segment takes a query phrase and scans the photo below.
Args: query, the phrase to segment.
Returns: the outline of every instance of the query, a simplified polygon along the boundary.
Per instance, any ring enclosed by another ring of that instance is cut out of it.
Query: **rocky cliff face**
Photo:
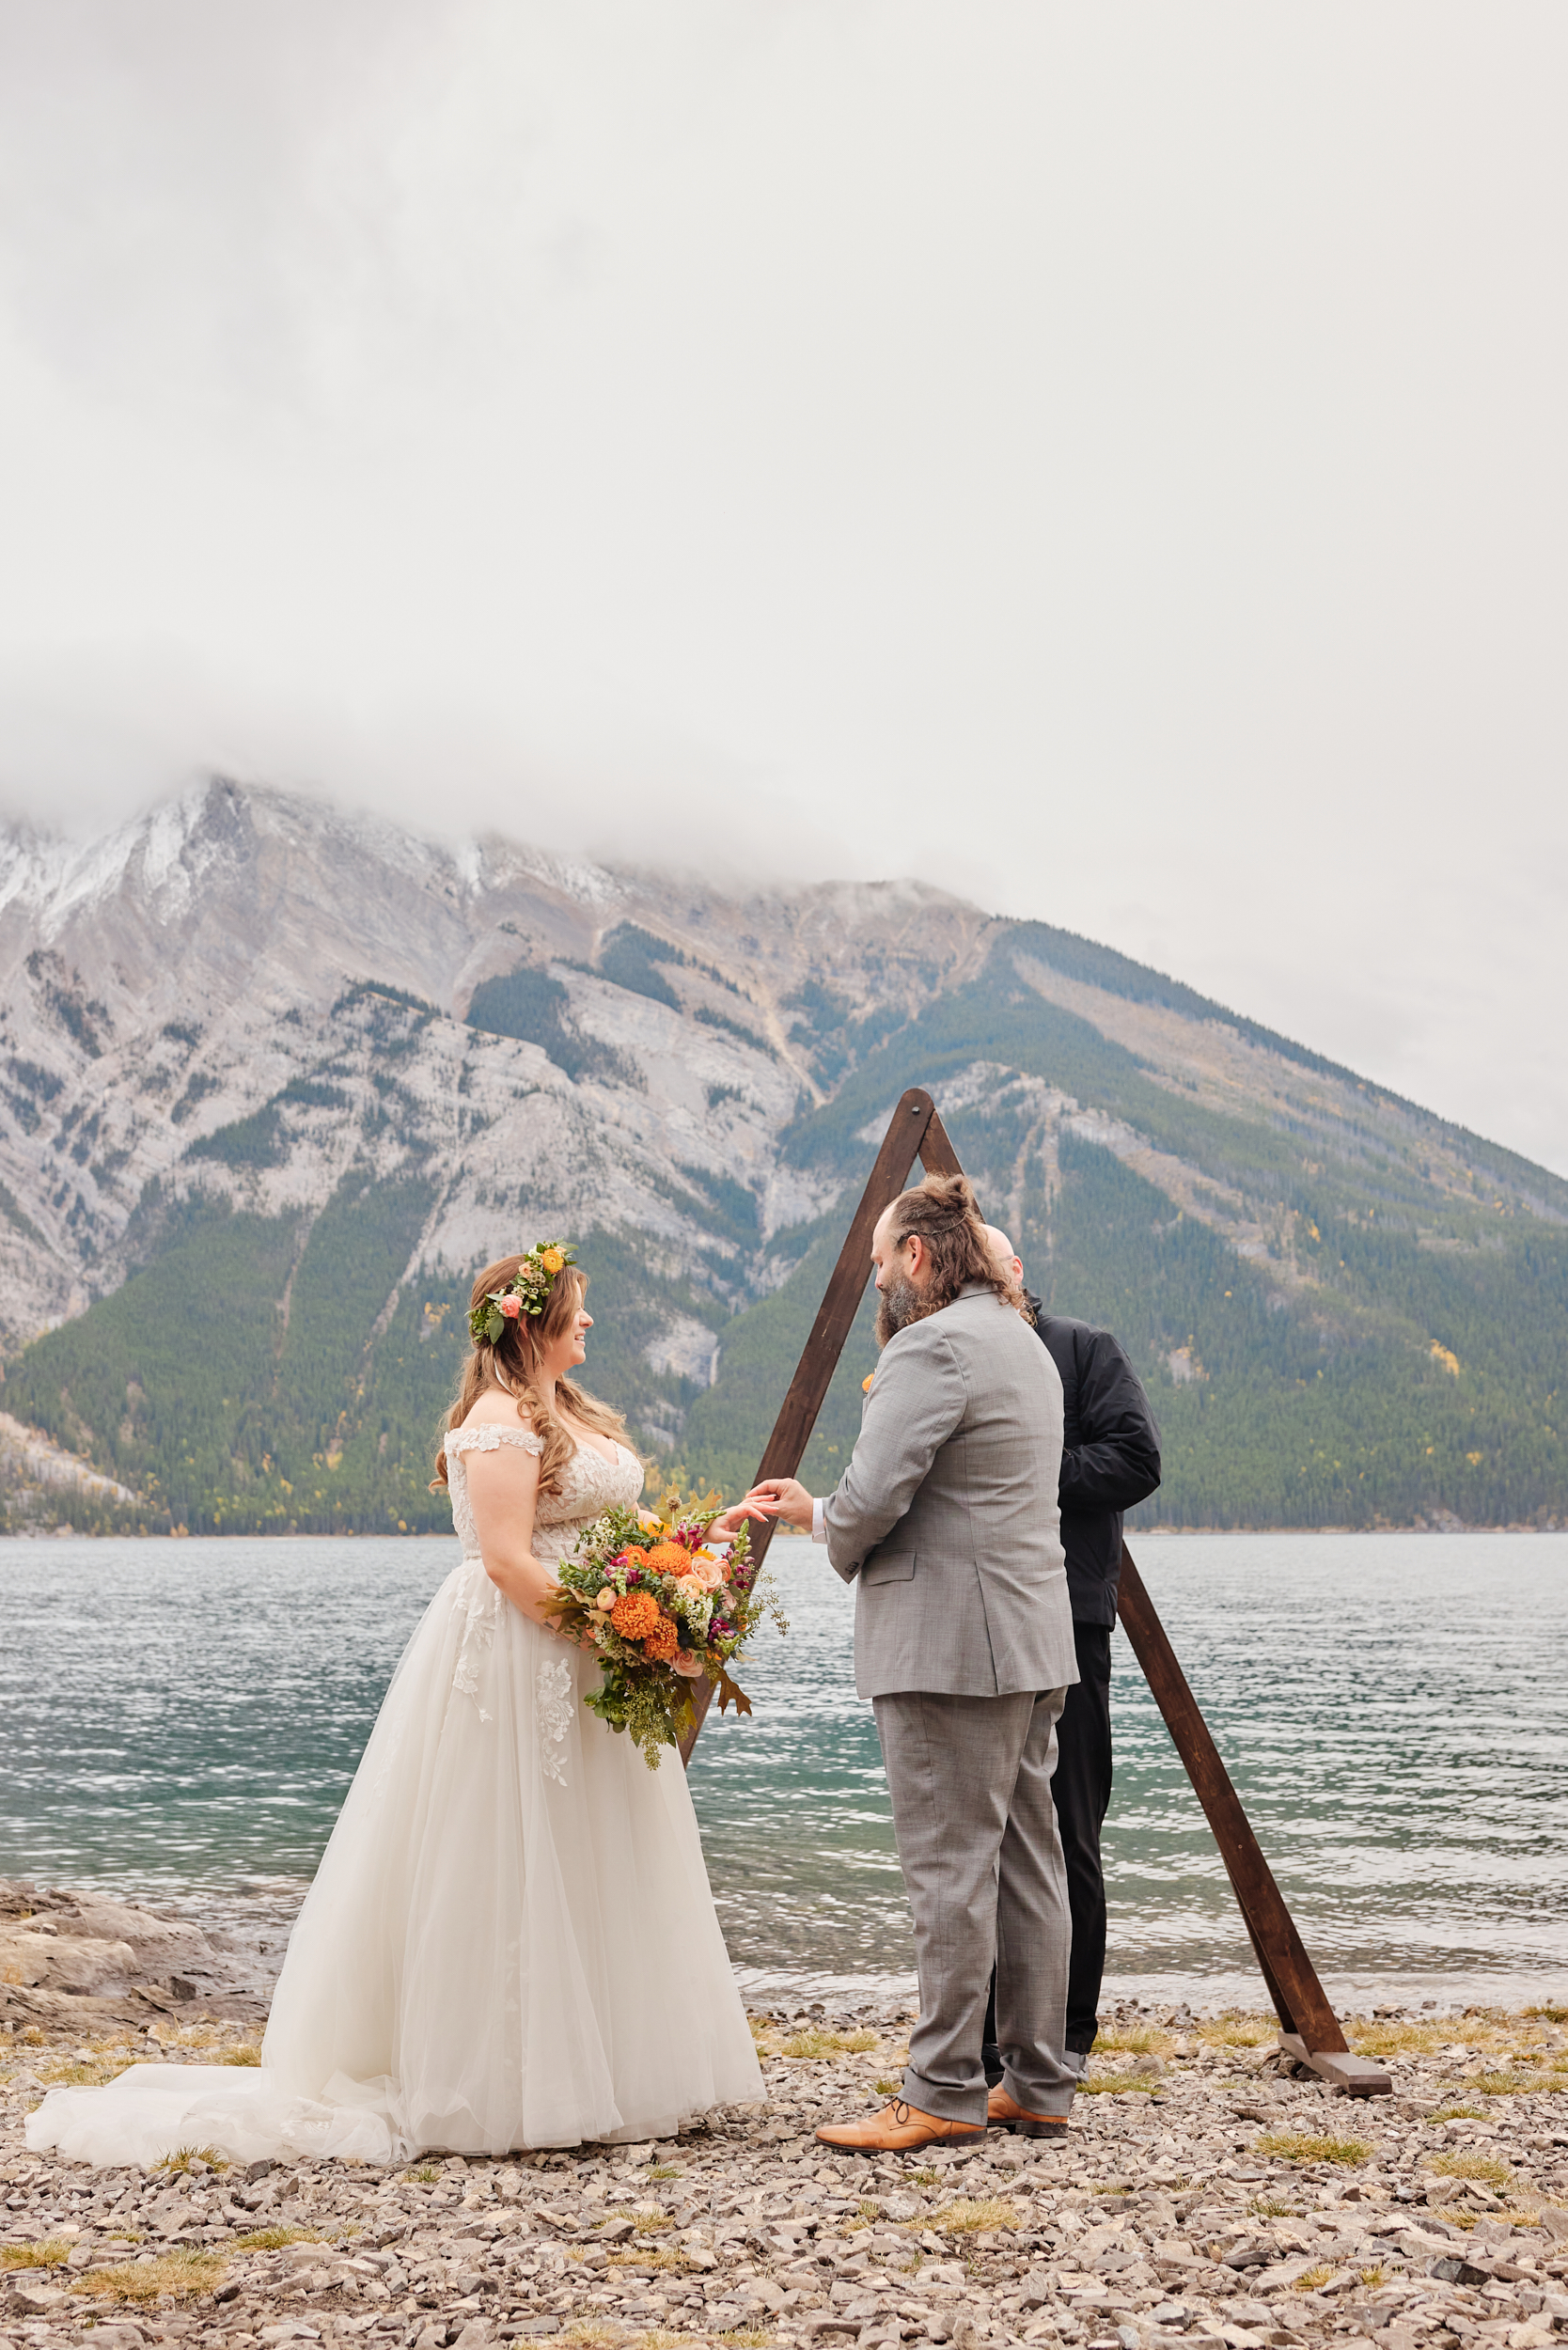
[[[415,1261],[463,1272],[535,1226],[627,1225],[657,1237],[682,1269],[699,1252],[734,1253],[698,1214],[702,1178],[749,1194],[763,1235],[814,1212],[836,1188],[778,1163],[775,1139],[801,1099],[823,1098],[791,999],[806,984],[835,987],[862,1016],[909,1009],[971,962],[991,926],[978,911],[913,884],[820,891],[737,907],[696,887],[673,896],[648,878],[561,864],[494,839],[454,851],[300,800],[213,781],[86,849],[14,831],[0,836],[0,1180],[7,1185],[0,1245],[0,1339],[11,1348],[118,1286],[127,1230],[149,1183],[221,1194],[267,1214],[322,1206],[355,1160],[384,1179],[413,1165],[440,1169]],[[501,1025],[539,1030],[542,1042],[465,1025],[477,993],[489,984]],[[260,1112],[265,1129],[213,1147],[213,1138]],[[521,969],[536,982],[509,1011],[504,982]],[[596,968],[609,941],[615,979]]]
[[[1163,1511],[1208,1521],[1532,1516],[1567,1505],[1548,1329],[1563,1305],[1568,1186],[1105,950],[1041,925],[1009,924],[914,883],[734,898],[690,882],[561,863],[501,839],[450,848],[290,796],[212,781],[86,848],[12,829],[0,835],[0,1327],[11,1482],[57,1496],[63,1457],[91,1462],[99,1501],[173,1522],[224,1526],[425,1524],[430,1428],[451,1381],[467,1281],[487,1258],[557,1231],[577,1238],[596,1274],[605,1385],[657,1463],[734,1480],[753,1465],[876,1137],[903,1085],[932,1084],[993,1214],[1011,1224],[1051,1302],[1121,1331],[1175,1439]],[[816,1472],[830,1476],[853,1430],[840,1398],[820,1431]],[[187,1440],[176,1426],[211,1391],[221,1400]]]

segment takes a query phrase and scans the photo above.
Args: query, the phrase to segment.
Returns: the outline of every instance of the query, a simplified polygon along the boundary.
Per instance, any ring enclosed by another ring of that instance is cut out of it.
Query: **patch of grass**
[[[878,2034],[866,2030],[839,2034],[813,2025],[799,2031],[782,2044],[780,2053],[786,2058],[796,2061],[820,2060],[839,2054],[867,2052],[879,2044]]]
[[[172,2173],[189,2173],[196,2162],[200,2161],[214,2171],[224,2171],[230,2166],[219,2150],[210,2144],[182,2146],[165,2155],[153,2168]]]
[[[979,2200],[958,2199],[936,2215],[930,2224],[938,2232],[952,2233],[972,2233],[994,2229],[1016,2229],[1020,2223],[1016,2208],[1006,2200],[993,2197]]]
[[[179,2249],[149,2259],[139,2259],[112,2270],[89,2271],[71,2280],[70,2290],[121,2304],[148,2304],[166,2295],[176,2300],[191,2299],[213,2291],[222,2280],[227,2264],[220,2256],[188,2249]]]
[[[110,2082],[137,2060],[128,2047],[120,2046],[111,2050],[101,2050],[89,2056],[59,2060],[44,2069],[39,2076],[46,2085],[98,2087]]]
[[[1568,2006],[1544,2004],[1526,2007],[1522,2012],[1527,2018],[1543,2020],[1557,2025],[1568,2023]]]
[[[259,2048],[250,2044],[242,2044],[224,2051],[220,2060],[225,2065],[243,2067],[259,2067],[262,2061]]]
[[[233,2240],[233,2249],[242,2251],[263,2250],[278,2250],[297,2242],[319,2242],[323,2240],[319,2232],[306,2227],[279,2225],[258,2230]]]
[[[879,2076],[873,2080],[873,2085],[878,2093],[889,2097],[898,2096],[902,2092],[902,2077]]]
[[[1529,2093],[1558,2088],[1559,2084],[1539,2075],[1528,2075],[1515,2071],[1498,2070],[1481,2074],[1470,2077],[1467,2084],[1484,2096],[1493,2097]]]
[[[1513,2174],[1510,2166],[1496,2157],[1470,2152],[1443,2153],[1432,2158],[1427,2167],[1439,2175],[1478,2182],[1492,2186],[1504,2186],[1513,2184]]]
[[[403,2174],[405,2180],[424,2185],[433,2184],[439,2179],[440,2171],[435,2166],[424,2165],[410,2170]]]
[[[227,2043],[229,2028],[220,2024],[194,2024],[176,2028],[165,2033],[163,2044],[165,2047],[176,2046],[188,2050],[204,2051],[221,2047]]]
[[[1136,2092],[1152,2093],[1159,2076],[1136,2073],[1130,2070],[1122,2070],[1101,2076],[1086,2075],[1077,2085],[1076,2094],[1120,2094]]]
[[[661,2207],[651,2206],[640,2209],[633,2215],[634,2228],[638,2234],[657,2233],[667,2230],[673,2223],[671,2216]]]
[[[933,2169],[926,2169],[908,2174],[913,2184],[929,2186],[939,2184],[942,2176],[941,2172]]]
[[[1428,2119],[1434,2123],[1454,2119],[1465,2119],[1479,2120],[1487,2118],[1479,2107],[1460,2102],[1451,2102],[1441,2105]]]
[[[663,2164],[651,2167],[647,2174],[651,2180],[662,2181],[682,2176],[682,2166],[678,2165]]]
[[[1388,2273],[1385,2264],[1377,2263],[1360,2268],[1357,2272],[1361,2283],[1368,2287],[1375,2287],[1386,2281]]]
[[[1385,2057],[1402,2053],[1431,2053],[1453,2043],[1457,2037],[1452,2024],[1388,2021],[1352,2025],[1346,2035],[1355,2052],[1372,2057]]]
[[[1282,2159],[1308,2164],[1330,2163],[1355,2167],[1365,2162],[1372,2151],[1368,2143],[1360,2139],[1301,2132],[1279,2131],[1265,2133],[1255,2141],[1256,2152]]]
[[[1259,2196],[1250,2200],[1247,2207],[1250,2215],[1262,2217],[1278,2217],[1294,2216],[1297,2209],[1296,2204],[1276,2197]]]
[[[1167,2055],[1174,2045],[1173,2034],[1152,2025],[1137,2024],[1101,2029],[1095,2043],[1095,2055],[1104,2052]]]
[[[1293,2287],[1293,2291],[1309,2293],[1317,2291],[1335,2272],[1333,2263],[1320,2263],[1301,2274]]]
[[[32,2244],[13,2244],[0,2247],[0,2269],[18,2271],[36,2268],[53,2268],[63,2264],[69,2258],[71,2245],[63,2239],[45,2239]]]
[[[608,2264],[666,2271],[683,2268],[686,2264],[680,2253],[664,2247],[650,2245],[637,2248],[622,2248],[607,2254]]]
[[[1196,2028],[1196,2037],[1205,2044],[1231,2047],[1261,2046],[1273,2042],[1278,2029],[1277,2020],[1271,2015],[1232,2011]]]
[[[731,2350],[765,2350],[774,2339],[766,2330],[752,2328],[737,2328],[719,2333],[713,2337],[715,2341],[731,2346]]]

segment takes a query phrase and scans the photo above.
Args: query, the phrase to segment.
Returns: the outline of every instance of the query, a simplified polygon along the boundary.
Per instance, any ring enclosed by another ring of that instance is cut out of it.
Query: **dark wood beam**
[[[1341,2028],[1330,2005],[1131,1553],[1122,1545],[1118,1614],[1215,1836],[1280,2026],[1281,2044],[1294,2041],[1288,2051],[1344,2087],[1365,2093],[1388,2093],[1392,2083],[1384,2069],[1350,2055]]]

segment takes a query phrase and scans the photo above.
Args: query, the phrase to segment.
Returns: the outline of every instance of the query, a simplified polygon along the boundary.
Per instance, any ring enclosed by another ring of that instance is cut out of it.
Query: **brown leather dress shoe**
[[[985,2126],[955,2123],[927,2114],[899,2098],[867,2120],[820,2127],[814,2135],[823,2143],[846,2151],[870,2154],[882,2152],[913,2152],[932,2144],[983,2139]]]
[[[988,2120],[991,2126],[1003,2128],[1027,2138],[1043,2138],[1065,2137],[1069,2132],[1070,2123],[1066,2117],[1039,2115],[1021,2107],[999,2085],[990,2091],[988,2097]]]

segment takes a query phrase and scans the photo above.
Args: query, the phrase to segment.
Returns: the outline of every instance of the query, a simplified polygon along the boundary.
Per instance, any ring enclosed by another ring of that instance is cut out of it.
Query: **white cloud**
[[[1556,1045],[1564,817],[1565,155],[1559,130],[1568,24],[1553,8],[1015,7],[819,0],[549,10],[533,0],[278,0],[254,10],[191,0],[0,2],[0,788],[13,804],[86,822],[209,764],[333,791],[421,822],[547,829],[562,845],[794,876],[908,870],[1106,938],[1567,1171],[1568,1066]]]

